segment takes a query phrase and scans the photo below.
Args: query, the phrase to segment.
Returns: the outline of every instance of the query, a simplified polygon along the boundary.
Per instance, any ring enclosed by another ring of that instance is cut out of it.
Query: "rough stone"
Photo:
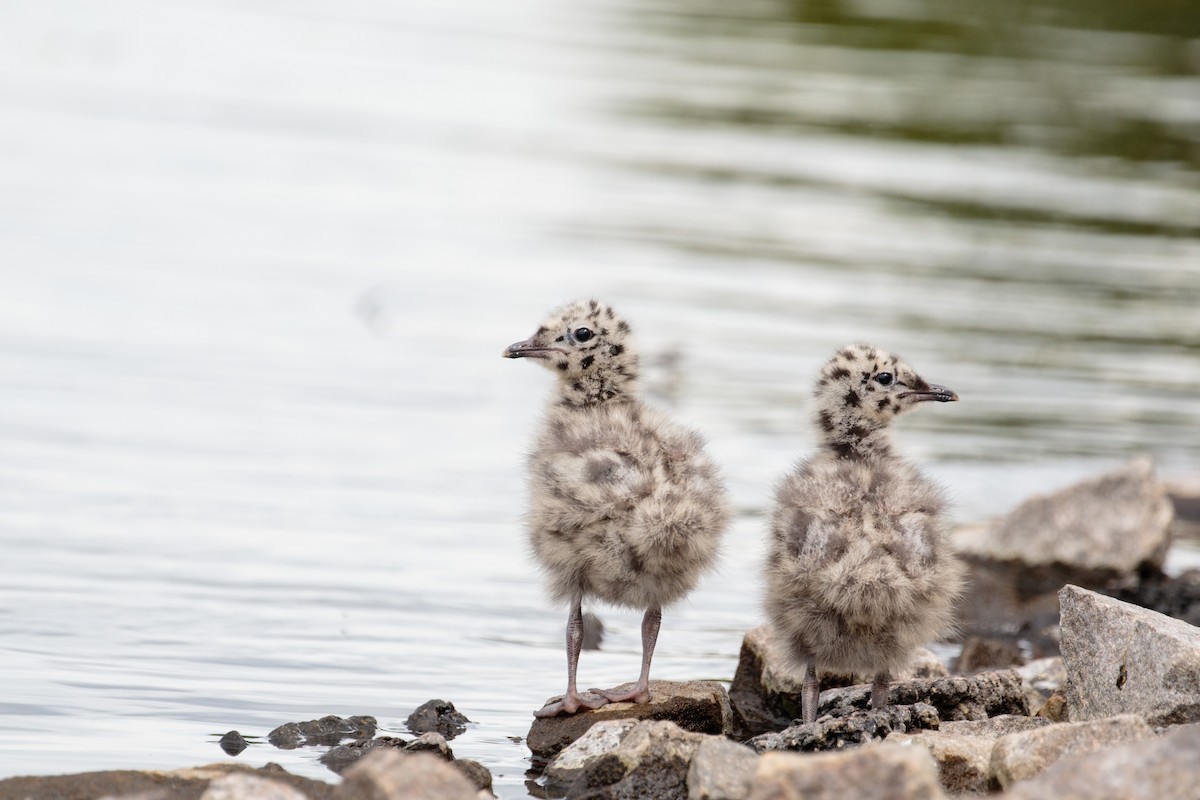
[[[1200,761],[1200,724],[1177,726],[1161,736],[1113,746],[1093,753],[1064,758],[1034,778],[1017,783],[1004,797],[1008,800],[1154,800],[1200,798],[1198,776]]]
[[[406,752],[427,752],[447,760],[453,760],[454,756],[452,751],[445,739],[441,734],[434,732],[428,732],[422,734],[403,747]]]
[[[616,703],[576,714],[535,720],[526,739],[536,763],[548,761],[581,736],[597,722],[616,719],[630,719],[650,721],[672,721],[685,731],[710,734],[726,734],[729,729],[730,712],[728,699],[724,686],[714,681],[673,682],[653,680],[651,684],[652,700],[647,704]]]
[[[801,699],[802,677],[791,670],[773,642],[768,624],[749,630],[744,637],[737,667],[728,693],[733,712],[733,734],[740,739],[786,727],[795,719],[801,716]],[[948,672],[937,656],[923,647],[914,654],[907,668],[893,676],[895,680],[948,676]],[[822,671],[817,675],[824,689],[871,683],[872,675],[847,675]]]
[[[901,706],[923,703],[933,706],[942,721],[967,720],[979,720],[1003,714],[1029,715],[1028,704],[1023,691],[1020,677],[1014,670],[1001,670],[974,675],[912,680],[891,684],[888,695],[888,705]],[[870,686],[855,686],[821,692],[817,715],[847,716],[857,710],[866,710],[870,705]]]
[[[1012,715],[1003,715],[985,720],[946,722],[936,731],[925,731],[918,734],[890,734],[885,741],[889,743],[904,743],[927,748],[938,764],[939,775],[943,788],[952,793],[987,793],[990,785],[990,764],[993,747],[997,738],[1011,733],[1035,729],[1050,724],[1048,720]]]
[[[242,773],[234,773],[212,780],[199,800],[308,800],[307,795],[292,787],[279,781]]]
[[[1062,611],[1063,654],[1067,675],[1066,696],[1069,719],[1076,722],[1132,713],[1143,715],[1149,723],[1161,725],[1200,721],[1200,628],[1075,586],[1065,586],[1060,593]]]
[[[991,633],[1014,633],[1018,627],[1026,631],[1038,631],[1052,623],[1057,612],[1055,592],[1067,582],[1099,589],[1135,575],[1141,570],[1158,571],[1169,545],[1173,508],[1163,486],[1155,480],[1151,460],[1138,457],[1119,469],[1090,478],[1052,494],[1030,498],[1004,517],[990,522],[957,529],[953,535],[955,546],[968,566],[970,590],[960,605],[960,620],[966,630]]]
[[[808,752],[837,749],[883,739],[893,732],[903,732],[926,729],[937,729],[939,722],[937,711],[929,704],[918,703],[911,705],[898,705],[879,710],[859,711],[836,717],[821,717],[812,723],[794,725],[780,732],[760,734],[746,743],[758,753],[784,750]]]
[[[376,718],[368,716],[353,716],[345,719],[331,714],[320,719],[301,722],[292,722],[281,725],[270,732],[267,738],[270,743],[279,749],[293,749],[303,746],[326,745],[335,745],[347,738],[363,740],[372,738],[376,729]]]
[[[0,798],[18,800],[37,798],[41,800],[66,800],[75,798],[132,797],[159,800],[198,800],[211,783],[230,775],[244,775],[285,785],[298,791],[310,800],[331,800],[335,787],[327,783],[291,774],[274,763],[256,769],[243,764],[221,763],[172,771],[149,770],[145,771],[119,770],[51,776],[26,776],[0,780]]]
[[[389,748],[374,748],[346,771],[343,782],[334,790],[336,800],[477,800],[478,791],[474,784],[456,768],[445,760],[427,753],[405,754]]]
[[[406,720],[407,727],[414,734],[433,732],[441,734],[446,740],[451,740],[464,731],[470,720],[458,711],[452,703],[437,698],[426,702],[416,709]]]
[[[1063,757],[1094,752],[1115,744],[1152,737],[1154,732],[1139,716],[1124,715],[1101,720],[1056,724],[1029,731],[1010,734],[999,739],[993,748],[990,769],[993,785],[1006,790],[1017,782],[1035,776]]]
[[[616,719],[597,722],[575,741],[563,749],[546,767],[543,773],[548,786],[556,788],[573,786],[582,774],[585,764],[592,759],[614,750],[639,721],[632,719]]]
[[[690,765],[687,777],[688,800],[744,800],[749,793],[753,775],[759,758],[753,750],[723,737],[707,736],[702,741]]]
[[[875,747],[861,748],[839,753],[804,755],[792,753],[769,753],[761,757],[753,777],[749,800],[908,800],[939,800],[946,796],[940,787],[936,765],[927,751],[921,748],[886,745]]]
[[[705,736],[686,731],[670,721],[640,721],[624,735],[613,749],[586,760],[571,785],[556,788],[565,792],[568,797],[595,800],[625,800],[631,798],[651,797],[663,800],[685,800],[688,796],[687,778],[691,762]]]

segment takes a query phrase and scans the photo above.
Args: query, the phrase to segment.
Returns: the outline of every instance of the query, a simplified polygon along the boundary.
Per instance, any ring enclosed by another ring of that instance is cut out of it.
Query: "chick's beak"
[[[927,401],[946,402],[958,401],[959,397],[955,392],[947,387],[936,384],[928,384],[927,387],[919,391],[914,391],[910,394],[919,402]]]
[[[502,356],[506,358],[521,358],[525,357],[540,358],[549,358],[551,354],[557,351],[556,348],[548,348],[538,343],[533,339],[523,340],[510,345],[503,351]]]

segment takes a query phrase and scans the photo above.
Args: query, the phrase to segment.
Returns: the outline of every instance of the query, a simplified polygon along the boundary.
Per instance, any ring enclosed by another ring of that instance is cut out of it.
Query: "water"
[[[637,325],[656,402],[707,433],[739,508],[722,570],[665,619],[655,677],[729,679],[743,631],[758,622],[756,565],[771,482],[812,444],[805,402],[814,370],[840,344],[863,338],[898,351],[964,399],[905,420],[901,444],[952,489],[957,519],[975,520],[1144,451],[1170,476],[1200,468],[1200,13],[1181,3],[1035,3],[841,2],[727,4],[646,0],[383,3],[370,0],[230,3],[41,0],[0,10],[0,662],[0,776],[128,767],[179,767],[224,759],[213,733],[263,734],[284,721],[370,713],[392,734],[420,702],[443,696],[477,722],[452,747],[492,768],[501,797],[524,797],[529,713],[563,684],[562,611],[548,606],[524,551],[522,458],[551,378],[540,369],[498,357],[560,301],[593,293],[611,301]],[[610,632],[603,651],[583,654],[581,681],[606,685],[633,678],[638,664],[638,616],[600,608]],[[332,780],[311,750],[282,751],[257,744],[238,757]],[[1195,548],[1174,555],[1171,568],[1200,560]]]

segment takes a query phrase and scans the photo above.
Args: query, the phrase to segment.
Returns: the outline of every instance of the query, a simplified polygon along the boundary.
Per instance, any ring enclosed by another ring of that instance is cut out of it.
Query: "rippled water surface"
[[[898,351],[963,399],[905,420],[901,443],[951,489],[960,521],[996,514],[1025,496],[1148,452],[1167,476],[1200,470],[1200,13],[1180,2],[715,2],[651,0],[410,2],[43,0],[0,8],[0,777],[120,767],[177,767],[224,759],[213,733],[263,734],[284,721],[372,713],[390,733],[425,699],[448,698],[477,723],[452,746],[492,768],[502,797],[524,797],[529,714],[563,683],[562,610],[548,606],[524,548],[522,456],[552,378],[532,365],[498,358],[560,301],[590,293],[608,298],[636,323],[655,401],[706,432],[740,510],[721,571],[666,617],[655,666],[656,678],[731,678],[742,632],[758,622],[756,565],[771,481],[811,446],[806,393],[816,367],[840,344],[863,338]],[[638,665],[638,615],[600,609],[610,634],[601,653],[584,653],[580,680],[590,685],[633,679]],[[311,750],[280,751],[260,743],[238,757],[332,780]]]

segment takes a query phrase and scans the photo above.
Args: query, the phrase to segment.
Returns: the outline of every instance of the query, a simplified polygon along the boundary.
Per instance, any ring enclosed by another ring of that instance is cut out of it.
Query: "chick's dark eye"
[[[594,335],[592,331],[585,327],[580,327],[574,331],[574,338],[580,342],[585,342],[591,339]]]
[[[887,372],[882,372],[875,376],[875,380],[882,386],[888,386],[892,384],[894,379],[892,374]]]

